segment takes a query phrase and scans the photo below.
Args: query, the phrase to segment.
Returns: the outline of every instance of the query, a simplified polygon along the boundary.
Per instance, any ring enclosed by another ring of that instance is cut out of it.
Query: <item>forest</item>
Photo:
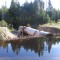
[[[59,21],[60,17],[60,10],[56,10],[53,6],[52,7],[51,0],[48,1],[48,6],[45,11],[45,2],[42,0],[34,0],[34,2],[30,2],[30,3],[26,0],[26,2],[21,6],[18,0],[14,1],[16,0],[12,0],[11,3],[10,8],[6,8],[8,7],[6,5],[1,7],[0,10],[0,26],[8,26],[12,27],[16,29],[21,25],[23,25],[27,26],[28,24],[31,25],[37,25],[41,24],[39,25],[45,24],[50,22],[51,23],[53,21],[57,23]]]

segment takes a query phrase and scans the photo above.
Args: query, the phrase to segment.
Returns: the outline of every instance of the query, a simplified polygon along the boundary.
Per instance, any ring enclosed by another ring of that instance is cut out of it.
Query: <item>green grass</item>
[[[15,31],[15,29],[13,28],[8,28],[10,32]]]
[[[49,27],[53,27],[59,29],[60,29],[60,22],[54,23],[56,22],[51,22],[53,23],[48,23],[41,26]]]

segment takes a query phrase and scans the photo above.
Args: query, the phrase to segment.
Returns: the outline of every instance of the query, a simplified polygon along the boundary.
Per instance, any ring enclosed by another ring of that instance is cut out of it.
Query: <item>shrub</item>
[[[0,23],[0,27],[8,27],[8,25],[6,21],[5,20],[1,20]]]

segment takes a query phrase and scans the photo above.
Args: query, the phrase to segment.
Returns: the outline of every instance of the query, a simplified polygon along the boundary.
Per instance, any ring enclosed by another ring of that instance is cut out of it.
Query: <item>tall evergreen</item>
[[[30,3],[26,0],[26,1],[21,7],[19,1],[17,0],[12,0],[11,3],[10,7],[8,10],[6,7],[2,7],[0,10],[0,20],[3,18],[5,20],[10,24],[12,24],[14,28],[16,28],[20,25],[29,25],[27,24],[33,25],[37,25],[47,23],[49,20],[50,18],[50,21],[58,21],[59,18],[60,20],[60,11],[57,10],[53,8],[52,3],[51,5],[51,0],[48,1],[48,7],[46,11],[46,13],[44,9],[44,4],[43,0],[35,0],[35,1]]]
[[[40,0],[35,0],[34,2],[34,6],[37,14],[39,15],[40,13]]]
[[[50,23],[52,19],[53,10],[53,7],[51,3],[51,0],[49,0],[48,3],[48,9],[47,7],[46,11],[50,18]]]
[[[18,1],[12,0],[11,3],[11,5],[9,9],[10,17],[12,21],[11,22],[15,28],[17,26],[16,22],[17,23],[19,19],[20,21],[20,5]]]

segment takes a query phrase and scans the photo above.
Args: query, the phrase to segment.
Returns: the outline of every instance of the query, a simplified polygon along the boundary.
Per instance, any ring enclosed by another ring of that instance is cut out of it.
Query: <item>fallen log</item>
[[[44,31],[40,31],[37,29],[36,29],[29,27],[23,26],[19,26],[18,30],[19,32],[19,33],[23,32],[22,33],[26,32],[25,33],[31,36],[40,36],[38,37],[45,36],[49,36],[53,35],[53,33]],[[20,35],[21,35],[22,34],[20,34]]]
[[[0,27],[0,40],[6,41],[17,40],[32,39],[33,38],[39,38],[43,36],[52,36],[53,34],[49,32],[44,31],[40,31],[36,29],[30,28],[32,27],[20,26],[18,30],[18,32],[19,34],[18,34],[16,35],[10,32],[8,28],[6,27]],[[22,33],[20,32],[28,34],[25,36],[23,35],[22,37],[21,34],[20,33]],[[21,35],[19,37],[17,36],[20,34]]]

